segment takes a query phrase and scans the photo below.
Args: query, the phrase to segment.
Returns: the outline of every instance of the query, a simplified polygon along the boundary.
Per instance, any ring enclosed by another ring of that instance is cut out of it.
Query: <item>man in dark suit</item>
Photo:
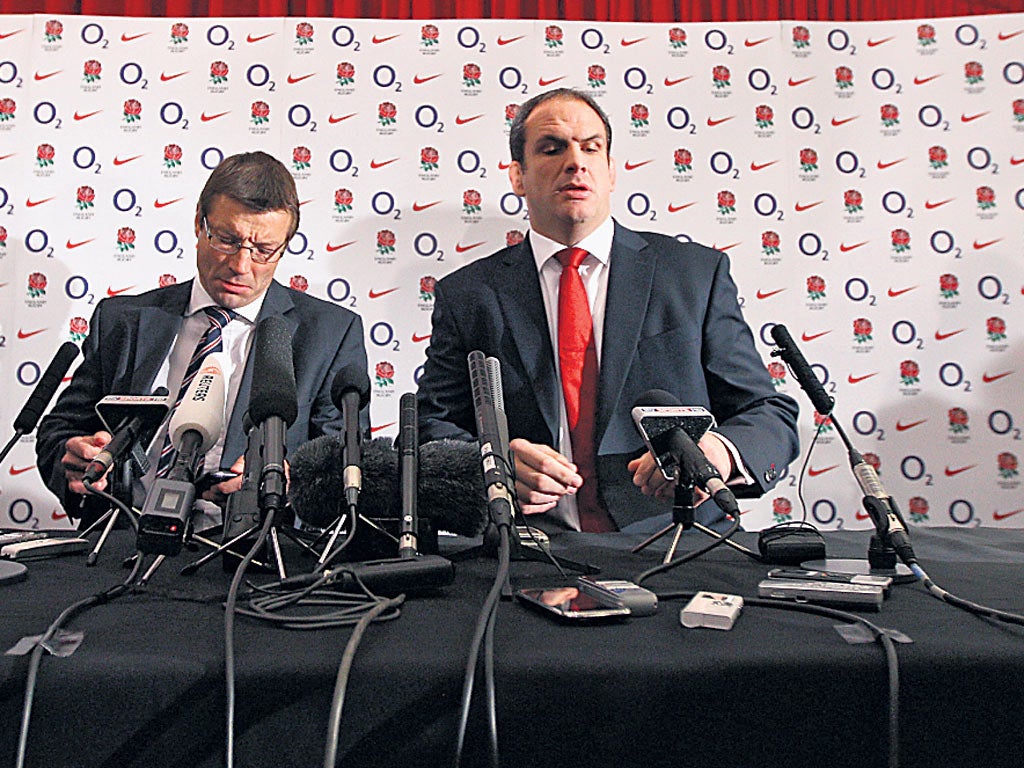
[[[512,190],[527,199],[531,229],[526,241],[466,266],[437,282],[432,335],[418,392],[421,440],[474,438],[476,425],[465,356],[475,348],[500,360],[511,444],[516,459],[516,485],[522,509],[570,529],[605,530],[624,527],[669,509],[653,500],[672,497],[673,486],[661,475],[633,425],[630,412],[637,398],[651,387],[667,390],[685,404],[707,407],[719,424],[698,445],[729,483],[753,496],[770,489],[798,449],[795,401],[774,391],[741,313],[724,253],[657,234],[630,231],[610,219],[610,196],[615,184],[615,166],[610,156],[611,128],[601,108],[585,93],[562,89],[538,95],[521,106],[510,133]],[[722,516],[711,503],[698,509],[698,519],[711,524]],[[594,503],[607,517],[592,516]]]
[[[241,472],[246,439],[242,424],[249,402],[253,374],[251,350],[257,325],[264,317],[279,316],[291,329],[299,415],[286,434],[289,452],[313,437],[343,429],[341,416],[330,399],[334,374],[347,364],[367,367],[361,318],[348,310],[285,287],[272,279],[278,264],[299,224],[299,204],[294,180],[285,166],[262,151],[227,157],[211,174],[200,197],[195,218],[197,279],[134,296],[107,298],[97,304],[83,348],[84,360],[49,415],[40,423],[37,440],[38,466],[44,480],[74,518],[91,514],[80,507],[85,489],[81,481],[85,467],[111,439],[93,410],[96,403],[108,394],[148,394],[160,385],[177,394],[199,343],[212,324],[205,310],[213,306],[230,311],[230,319],[220,332],[228,395],[225,432],[206,457],[205,472],[221,468]],[[216,484],[205,496],[218,502],[241,486],[241,476]],[[151,459],[157,459],[166,432],[165,428],[154,438]],[[107,477],[93,485],[103,490]]]

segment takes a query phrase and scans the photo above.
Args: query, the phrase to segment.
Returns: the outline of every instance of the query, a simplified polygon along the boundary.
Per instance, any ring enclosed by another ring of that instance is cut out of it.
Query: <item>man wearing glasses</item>
[[[285,287],[273,279],[278,265],[299,225],[299,203],[294,181],[286,167],[268,154],[255,152],[227,157],[211,174],[200,196],[195,217],[197,279],[135,295],[108,298],[97,304],[83,348],[84,360],[37,432],[37,463],[45,483],[63,503],[69,514],[87,524],[95,512],[82,505],[82,474],[86,466],[112,438],[95,415],[94,405],[108,394],[148,394],[162,385],[171,393],[182,393],[201,350],[221,351],[227,385],[226,429],[206,457],[203,470],[229,469],[239,473],[246,443],[242,420],[248,408],[253,373],[250,355],[258,322],[268,316],[281,316],[291,328],[298,399],[298,417],[286,434],[289,452],[308,440],[343,428],[341,416],[331,401],[330,390],[335,373],[349,363],[367,368],[361,319],[351,311]],[[240,476],[214,485],[205,498],[219,501],[242,485]],[[150,452],[150,478],[159,470],[166,428],[155,437]],[[137,503],[145,489],[134,488]],[[104,489],[106,477],[93,486]]]

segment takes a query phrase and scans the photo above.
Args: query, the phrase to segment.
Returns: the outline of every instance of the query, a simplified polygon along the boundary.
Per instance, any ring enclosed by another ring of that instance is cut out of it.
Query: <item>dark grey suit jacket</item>
[[[80,498],[68,492],[60,460],[68,437],[91,434],[103,428],[93,408],[100,399],[111,394],[146,394],[152,391],[157,373],[169,354],[183,320],[191,292],[191,281],[133,296],[118,296],[100,301],[90,321],[90,334],[83,343],[84,359],[51,411],[39,424],[36,443],[37,463],[44,481],[73,517],[78,515]],[[299,415],[286,434],[289,453],[311,438],[343,429],[342,417],[331,401],[330,392],[335,373],[349,363],[365,369],[367,363],[361,318],[351,311],[285,287],[274,280],[269,287],[257,320],[272,316],[282,317],[291,330]],[[229,421],[221,463],[224,470],[245,452],[246,437],[241,423],[249,405],[253,372],[250,354]]]
[[[737,289],[729,274],[727,257],[721,252],[654,233],[637,233],[616,224],[611,256],[602,345],[596,424],[600,492],[620,527],[668,509],[639,494],[624,465],[644,448],[629,413],[639,396],[651,388],[666,389],[686,405],[704,406],[716,416],[718,431],[735,444],[757,484],[745,490],[759,495],[771,487],[798,451],[795,401],[775,391],[738,305]],[[461,268],[437,283],[430,345],[418,393],[421,440],[475,438],[475,419],[466,361],[469,351],[479,350],[500,360],[510,436],[554,446],[558,431],[561,392],[534,258],[528,240]],[[704,520],[712,521],[721,515],[705,503]]]

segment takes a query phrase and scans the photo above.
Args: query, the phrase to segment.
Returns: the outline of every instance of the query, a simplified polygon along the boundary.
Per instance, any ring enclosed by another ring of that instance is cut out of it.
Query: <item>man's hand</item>
[[[517,438],[510,441],[510,448],[514,453],[516,468],[516,490],[523,514],[539,514],[554,508],[560,498],[568,494],[575,494],[584,481],[577,471],[576,466],[556,450],[546,445],[532,443],[524,439]]]
[[[202,499],[214,502],[222,506],[226,503],[227,496],[239,490],[244,482],[244,455],[241,455],[230,468],[230,472],[234,473],[235,477],[213,485],[202,494]]]
[[[61,460],[69,490],[74,493],[82,495],[88,493],[83,482],[84,472],[88,465],[112,439],[112,435],[105,431],[100,431],[90,436],[80,436],[69,438],[65,444],[66,451]],[[98,490],[104,490],[108,484],[105,475],[91,485]]]
[[[666,479],[650,453],[646,453],[630,462],[627,467],[633,475],[633,483],[641,489],[642,493],[661,499],[669,500],[673,499],[675,482]],[[723,480],[727,482],[735,470],[732,457],[722,440],[712,432],[707,432],[697,445],[722,476]],[[701,488],[695,488],[694,497],[694,506],[698,505],[710,497]]]

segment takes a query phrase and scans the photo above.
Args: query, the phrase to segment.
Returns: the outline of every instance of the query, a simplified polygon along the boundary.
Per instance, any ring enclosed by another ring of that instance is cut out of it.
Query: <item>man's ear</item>
[[[508,170],[508,175],[512,191],[518,196],[522,197],[526,195],[522,177],[523,171],[521,163],[517,161],[512,161]]]

